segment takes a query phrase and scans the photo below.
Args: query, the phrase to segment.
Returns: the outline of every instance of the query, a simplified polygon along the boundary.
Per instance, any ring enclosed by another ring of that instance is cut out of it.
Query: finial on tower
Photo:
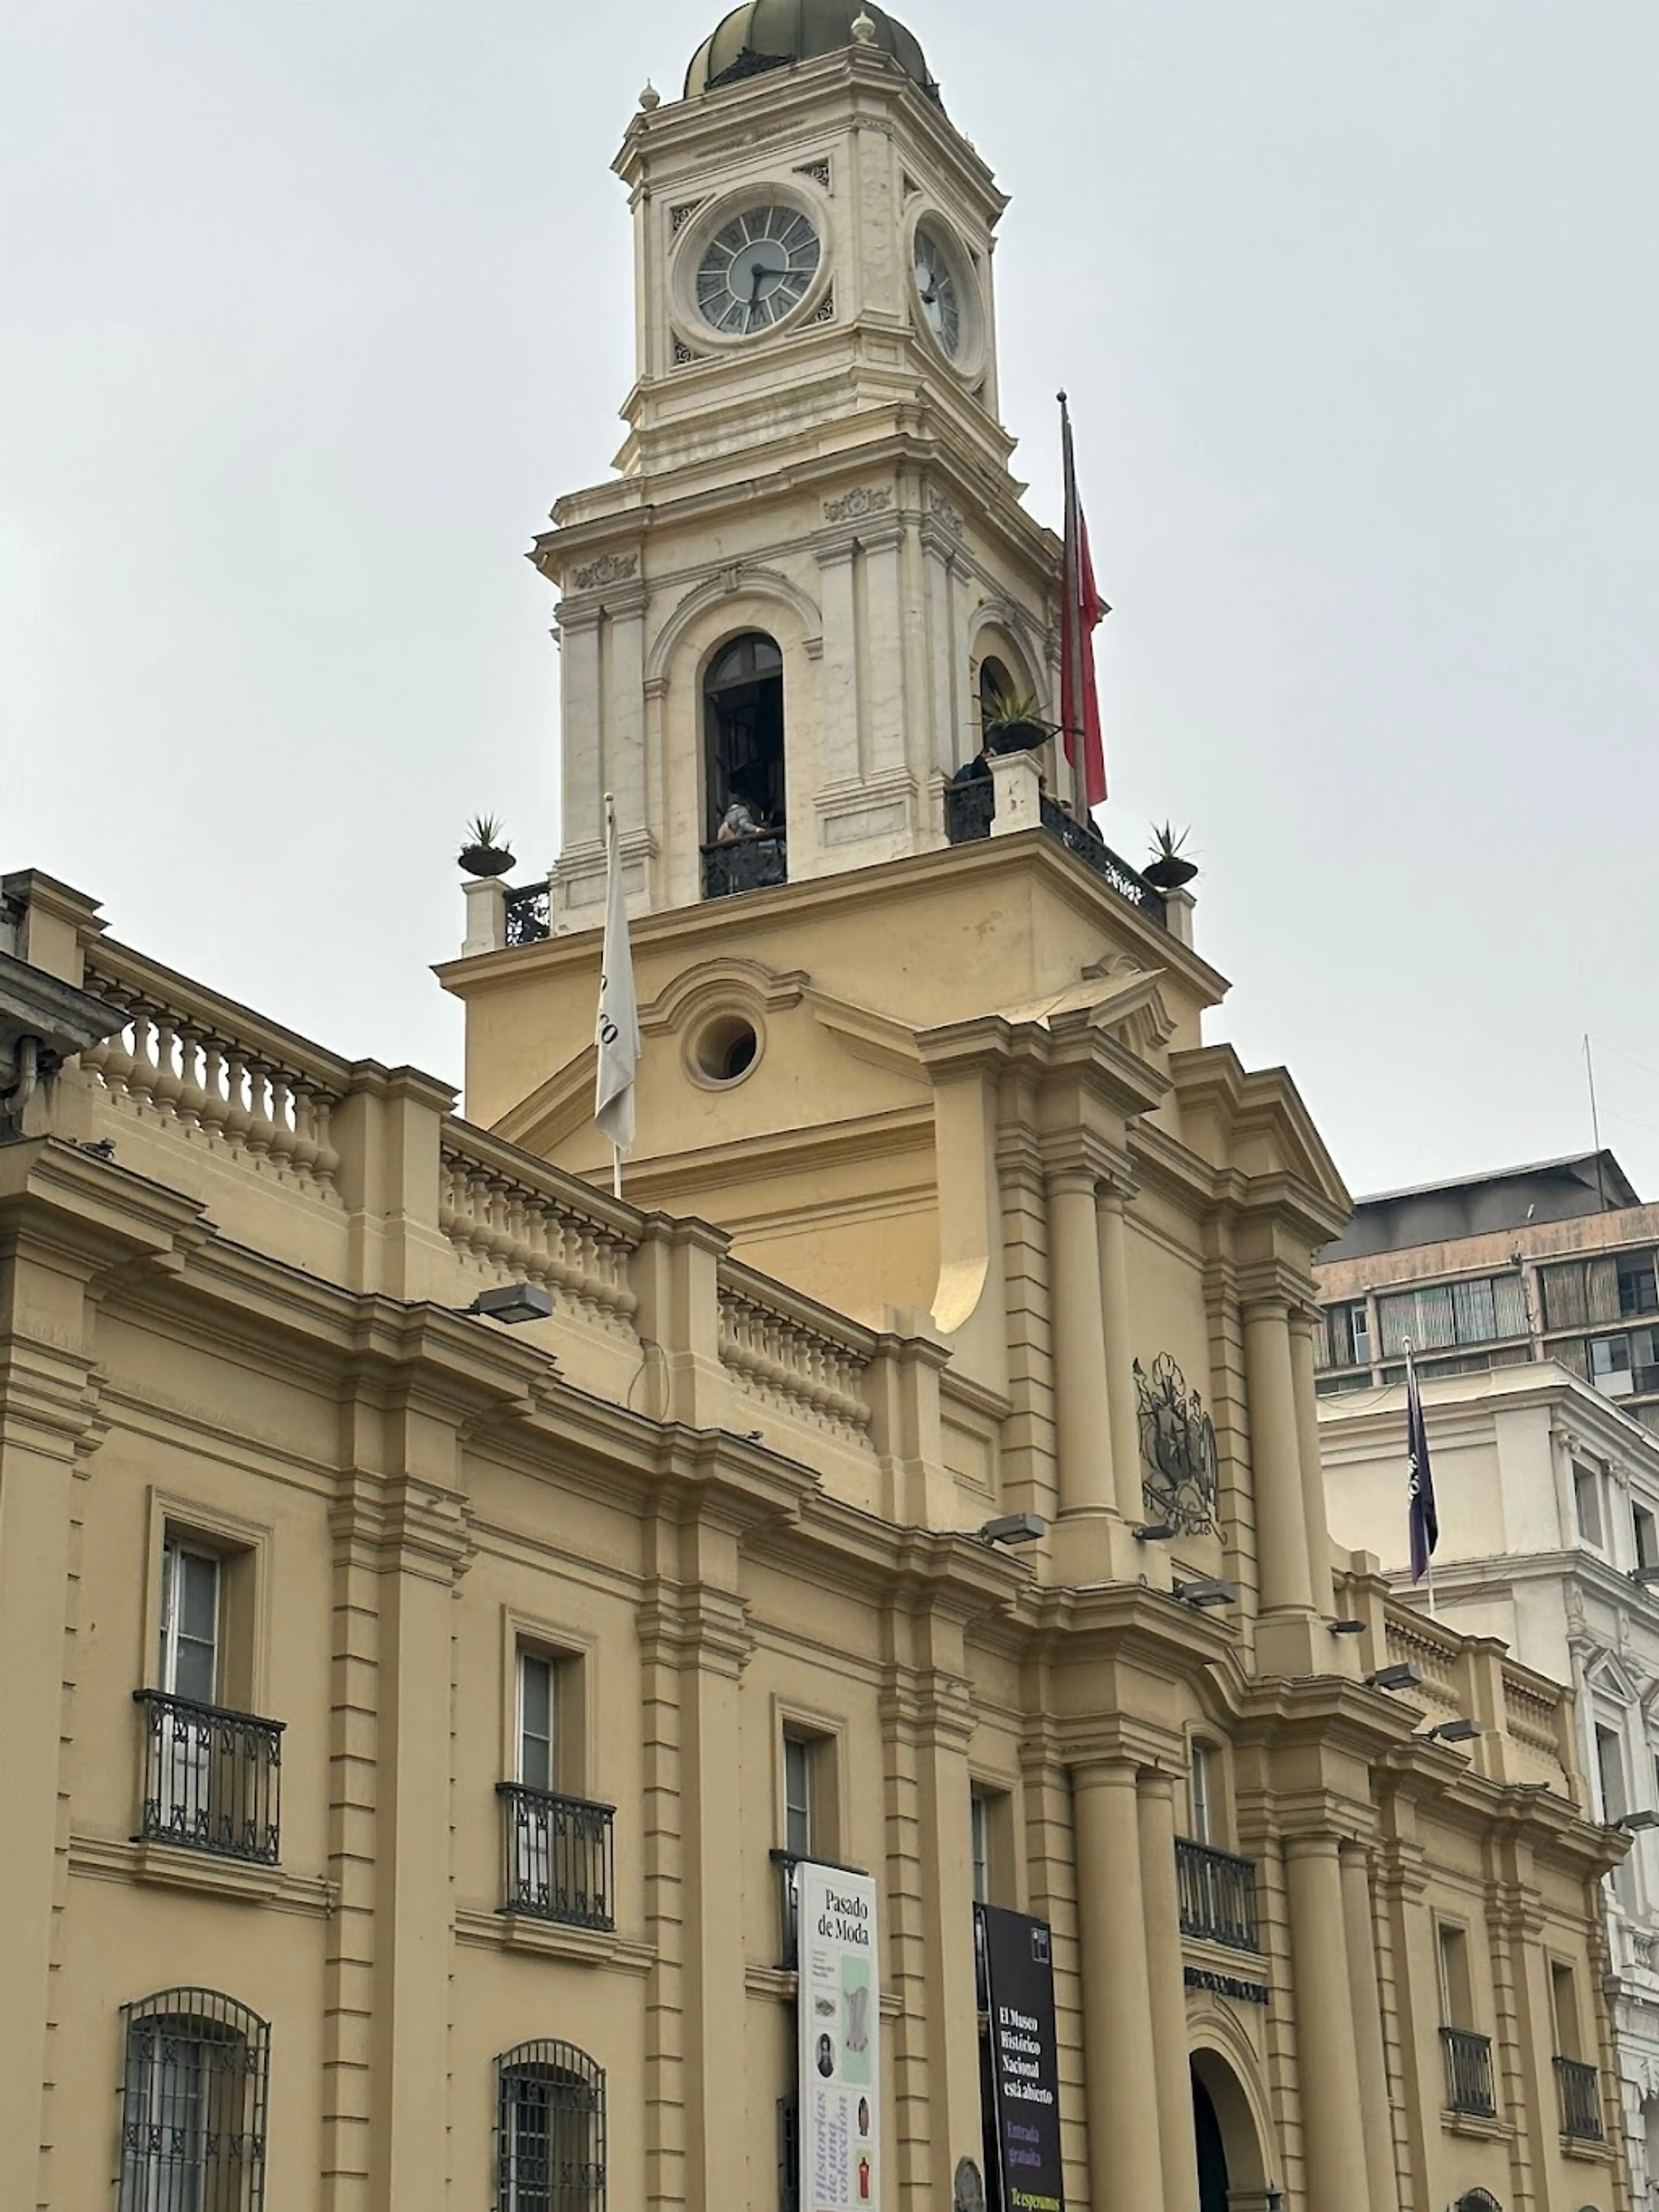
[[[660,95],[648,80],[638,96],[638,106],[643,111],[649,112],[660,104]]]
[[[853,21],[850,28],[853,41],[862,46],[874,45],[876,38],[876,25],[867,13],[861,9],[860,13]]]

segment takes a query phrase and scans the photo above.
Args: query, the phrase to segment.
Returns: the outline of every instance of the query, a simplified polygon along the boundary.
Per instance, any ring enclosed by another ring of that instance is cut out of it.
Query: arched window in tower
[[[982,734],[992,719],[1020,698],[1019,687],[1004,663],[994,655],[987,655],[980,665],[978,688],[981,731]]]
[[[776,641],[763,632],[746,632],[720,649],[707,671],[702,685],[707,836],[704,849],[704,896],[714,897],[783,883],[787,879],[783,678],[781,653]]]

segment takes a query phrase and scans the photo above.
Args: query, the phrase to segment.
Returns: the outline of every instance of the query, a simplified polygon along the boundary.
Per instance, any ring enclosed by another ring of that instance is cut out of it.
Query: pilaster
[[[1158,2079],[1158,2119],[1164,2212],[1200,2212],[1182,1948],[1176,1856],[1175,1781],[1167,1772],[1151,1771],[1140,1774],[1138,1788],[1139,1853],[1146,1929],[1152,2047]]]
[[[1334,1834],[1291,1835],[1285,1843],[1301,2118],[1304,2130],[1308,2212],[1323,2212],[1326,2207],[1368,2204],[1368,2174],[1338,1839]]]
[[[1340,1852],[1342,1897],[1369,2195],[1369,2212],[1400,2212],[1395,2165],[1389,2087],[1383,2040],[1374,1911],[1368,1856],[1361,1845],[1344,1843]]]

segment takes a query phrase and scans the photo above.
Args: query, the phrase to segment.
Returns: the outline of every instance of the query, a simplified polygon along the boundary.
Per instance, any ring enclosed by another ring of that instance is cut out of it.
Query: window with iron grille
[[[518,2045],[498,2058],[497,2212],[603,2212],[605,2200],[605,2073],[586,2053],[563,2041],[536,2041]]]
[[[224,1994],[198,1987],[175,1987],[126,2006],[119,2212],[260,2212],[264,2204],[270,2025]]]
[[[799,2101],[798,2093],[792,2093],[777,2100],[779,2212],[799,2212]]]

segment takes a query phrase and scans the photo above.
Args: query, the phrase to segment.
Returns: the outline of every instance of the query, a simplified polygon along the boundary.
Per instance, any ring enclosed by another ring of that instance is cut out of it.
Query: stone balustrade
[[[740,1388],[783,1412],[855,1444],[868,1446],[872,1413],[864,1381],[875,1351],[875,1339],[832,1311],[733,1261],[722,1261],[719,1273],[719,1342],[721,1364]]]
[[[629,1326],[637,1303],[629,1281],[629,1261],[638,1243],[637,1217],[630,1208],[606,1201],[592,1188],[461,1121],[446,1120],[441,1149],[439,1226],[458,1252],[495,1281],[529,1280],[541,1285],[566,1306],[612,1326]]]
[[[123,1029],[81,1054],[81,1065],[95,1078],[112,1110],[156,1127],[168,1126],[183,1139],[330,1206],[338,1206],[340,1157],[331,1139],[331,1121],[349,1069],[295,1036],[111,941],[99,941],[88,954],[84,988],[126,1016]]]

